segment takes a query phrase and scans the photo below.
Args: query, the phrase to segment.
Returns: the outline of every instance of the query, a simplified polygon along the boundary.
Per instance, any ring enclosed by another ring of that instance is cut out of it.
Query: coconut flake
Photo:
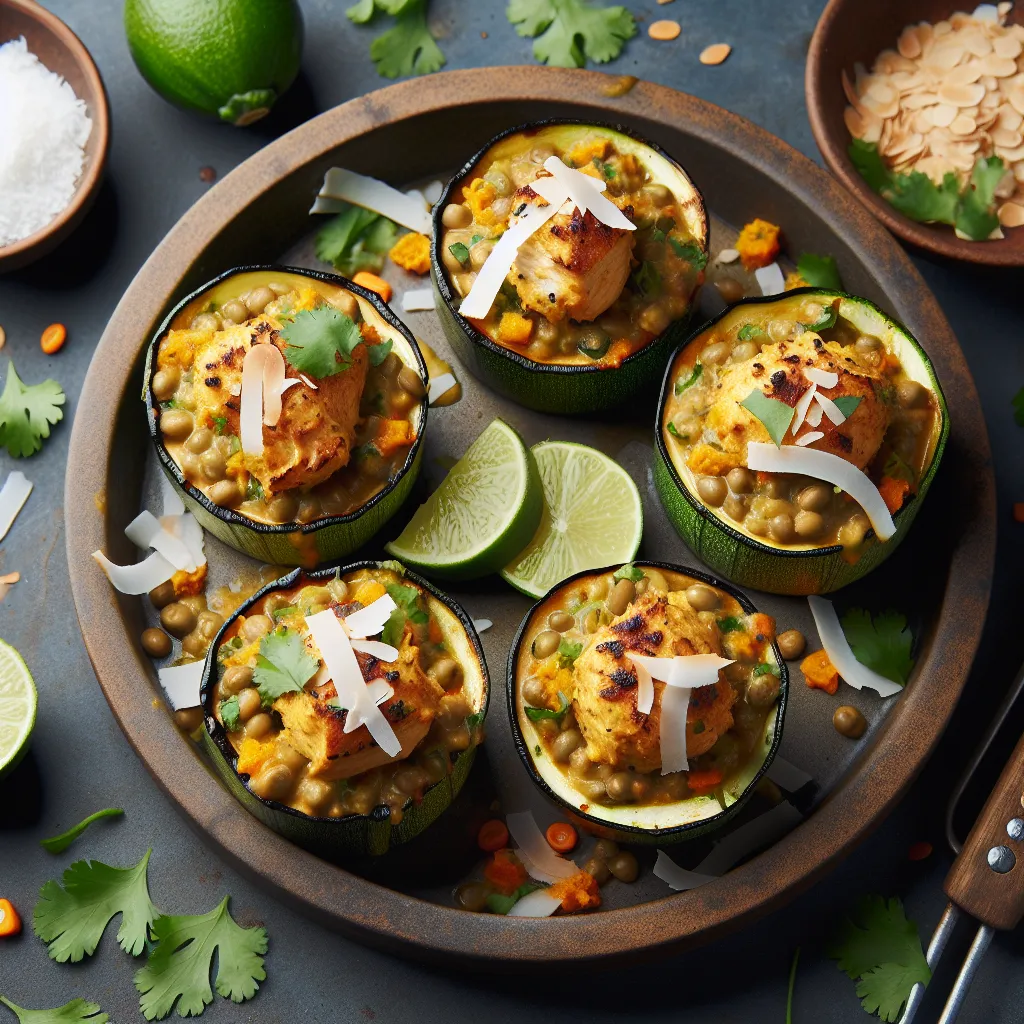
[[[572,861],[557,855],[547,843],[531,812],[525,811],[509,813],[506,817],[506,823],[510,833],[518,846],[517,854],[530,875],[537,880],[551,883],[571,877],[578,872],[578,868]]]
[[[424,209],[429,210],[431,204],[427,201],[425,196],[422,191],[414,188],[412,189],[406,190],[405,194],[411,199],[422,204]]]
[[[563,187],[559,192],[560,200],[544,206],[531,205],[504,233],[492,249],[479,272],[470,291],[460,305],[459,312],[464,317],[480,319],[486,317],[517,255],[519,247],[534,233],[558,213],[561,206],[568,198],[568,190]]]
[[[167,530],[156,517],[147,510],[143,510],[125,529],[125,536],[140,548],[145,549],[151,548],[163,555],[177,570],[193,572],[197,567],[194,557],[184,541]]]
[[[823,411],[825,416],[834,424],[838,426],[844,422],[847,418],[833,401],[819,392],[816,392],[814,398]]]
[[[351,613],[343,618],[342,622],[348,635],[353,638],[362,639],[379,635],[383,630],[392,613],[397,609],[397,605],[390,595],[384,594],[366,606]]]
[[[851,463],[831,453],[809,448],[787,445],[778,448],[772,443],[750,442],[747,449],[747,468],[757,471],[791,473],[808,476],[831,483],[847,493],[861,506],[880,540],[887,541],[895,534],[896,528],[885,502],[877,488],[867,476]]]
[[[438,376],[430,378],[428,389],[428,404],[432,405],[458,383],[453,374],[449,373],[444,373]]]
[[[402,309],[407,312],[435,310],[435,297],[432,289],[414,289],[404,292],[401,298]]]
[[[784,802],[740,826],[717,842],[712,850],[697,866],[696,871],[717,875],[723,874],[740,861],[781,839],[803,821],[803,815],[788,802]]]
[[[807,413],[805,423],[811,427],[816,428],[820,425],[823,414],[822,406],[815,404],[810,407]]]
[[[484,618],[472,620],[474,629],[479,633],[481,633],[491,628],[493,624],[492,620]]]
[[[824,433],[820,431],[810,431],[794,441],[796,446],[805,447],[824,437]]]
[[[166,692],[170,705],[174,711],[195,707],[200,704],[200,691],[205,661],[196,661],[181,665],[157,669],[160,683]]]
[[[642,665],[654,678],[664,682],[669,686],[689,689],[710,685],[718,681],[718,671],[734,662],[711,654],[700,655],[678,656],[671,658],[652,657],[629,653],[628,657],[635,664]]]
[[[809,596],[808,601],[821,642],[830,661],[845,682],[858,689],[870,688],[875,690],[884,698],[899,694],[903,688],[898,684],[884,677],[857,660],[846,637],[837,614],[831,602],[818,596]]]
[[[241,393],[241,383],[237,381],[230,386],[229,390],[229,394],[233,397],[239,397]]]
[[[0,492],[0,540],[4,539],[31,493],[33,486],[27,479],[21,471],[16,470],[9,473]]]
[[[392,759],[401,752],[402,746],[390,723],[372,700],[346,632],[333,610],[328,609],[306,617],[306,623],[320,652],[323,661],[329,668],[337,695],[332,704],[347,710],[344,733],[348,734],[365,724],[373,739]]]
[[[520,898],[511,908],[506,916],[511,917],[528,917],[543,918],[550,917],[561,905],[561,899],[551,895],[546,889],[538,889]]]
[[[655,694],[652,675],[642,664],[634,660],[638,684],[637,688],[636,701],[637,710],[640,714],[649,715],[653,707],[653,702]]]
[[[250,348],[244,357],[243,366],[240,414],[240,438],[243,451],[248,454],[263,455],[263,410],[264,368],[271,349],[277,351],[276,346],[261,344]]]
[[[678,865],[663,851],[659,849],[653,871],[654,876],[665,882],[675,891],[683,891],[699,887],[715,880],[717,876],[700,873],[682,868]]]
[[[300,373],[300,377],[303,383],[308,387],[314,390],[318,390],[318,386],[308,377],[304,374]]]
[[[379,180],[346,169],[334,167],[328,170],[319,197],[339,200],[359,206],[381,215],[413,231],[430,236],[431,232],[431,220],[422,194],[417,192],[418,200]]]
[[[777,756],[772,762],[766,773],[768,778],[782,788],[789,792],[794,793],[813,781],[813,777],[803,770],[782,758]]]
[[[343,201],[320,195],[315,198],[313,205],[310,209],[308,214],[338,214],[343,212],[350,206]]]
[[[837,386],[839,378],[837,373],[830,371],[826,371],[813,367],[805,369],[804,373],[807,379],[813,383],[827,390]]]
[[[722,264],[727,264],[732,263],[739,259],[740,255],[739,251],[734,248],[720,250],[717,261]]]
[[[367,684],[367,691],[370,699],[377,705],[385,702],[394,696],[394,689],[384,678],[378,678]]]
[[[811,402],[816,392],[816,384],[813,384],[800,398],[795,408],[795,415],[790,430],[793,436],[795,436],[805,420]]]
[[[772,295],[779,294],[785,291],[785,279],[781,269],[777,263],[773,262],[767,266],[755,270],[755,277],[761,289],[762,295]]]
[[[391,645],[378,641],[354,639],[351,641],[352,649],[372,656],[383,662],[390,663],[396,662],[399,656],[399,651]]]
[[[666,686],[661,695],[660,744],[662,765],[661,770],[662,775],[689,770],[686,739],[687,715],[691,689]]]
[[[589,212],[602,223],[614,229],[634,231],[637,227],[603,194],[607,187],[605,182],[566,165],[559,157],[552,155],[544,162],[544,167],[558,183],[568,191],[569,197],[582,214]],[[553,201],[539,189],[546,189],[552,192],[558,191],[549,186],[544,179],[538,179],[530,185],[536,192]]]
[[[163,517],[176,517],[185,514],[185,506],[178,490],[172,483],[167,474],[161,471],[159,475],[162,510]]]
[[[164,515],[160,521],[162,526],[185,544],[196,567],[206,564],[203,528],[191,513],[184,513],[180,515]]]
[[[128,595],[140,595],[145,594],[171,579],[176,570],[172,564],[155,550],[144,561],[131,565],[118,565],[110,561],[102,551],[97,550],[91,555],[104,570],[111,583],[118,592]]]
[[[438,180],[434,180],[424,187],[422,191],[427,202],[432,208],[440,199],[444,190],[444,183]]]

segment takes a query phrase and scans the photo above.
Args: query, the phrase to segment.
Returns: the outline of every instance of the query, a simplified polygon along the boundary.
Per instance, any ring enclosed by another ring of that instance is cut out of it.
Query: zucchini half
[[[580,572],[558,584],[530,609],[517,632],[507,662],[507,704],[516,749],[531,778],[547,796],[563,807],[587,831],[637,844],[668,845],[702,836],[724,825],[739,812],[769,768],[781,745],[789,683],[788,668],[774,639],[770,651],[771,662],[777,666],[780,682],[779,698],[766,717],[762,740],[741,771],[728,782],[719,799],[713,795],[695,795],[670,804],[639,806],[628,804],[608,806],[588,802],[588,797],[575,789],[568,776],[550,759],[543,745],[537,743],[530,720],[525,716],[518,666],[523,642],[551,596],[587,578],[615,571],[617,566]],[[735,599],[747,615],[757,610],[748,597],[736,588],[708,574],[689,567],[653,561],[633,561],[634,567],[656,569],[667,574],[680,574],[722,591]]]
[[[907,534],[937,472],[950,430],[948,410],[940,383],[923,348],[904,326],[889,316],[868,300],[830,289],[799,288],[780,296],[745,298],[699,328],[680,347],[668,365],[662,385],[655,428],[654,482],[662,503],[674,527],[694,554],[715,572],[738,585],[792,596],[833,592],[865,576],[890,556]],[[908,377],[927,387],[937,399],[939,414],[932,438],[930,460],[916,492],[893,517],[897,532],[884,543],[870,529],[855,561],[848,561],[841,546],[785,548],[768,539],[754,536],[727,517],[722,510],[709,507],[698,497],[694,476],[667,435],[666,411],[678,365],[691,345],[699,345],[704,334],[727,319],[741,318],[744,307],[771,305],[798,295],[821,296],[823,300],[840,299],[839,315],[863,332],[880,338],[888,351],[899,358]]]
[[[323,562],[343,557],[367,543],[401,507],[411,491],[421,466],[428,405],[426,394],[413,412],[417,435],[399,472],[385,487],[356,511],[343,515],[322,516],[305,524],[297,522],[274,524],[259,522],[233,509],[216,505],[201,491],[191,486],[166,448],[158,425],[160,405],[151,390],[159,342],[180,316],[200,310],[207,300],[238,276],[245,275],[249,287],[273,281],[318,284],[351,292],[357,298],[362,316],[376,327],[383,338],[393,340],[393,351],[426,382],[429,373],[413,335],[378,295],[340,276],[306,269],[269,265],[242,266],[225,271],[178,302],[155,331],[147,349],[142,399],[146,406],[148,427],[162,470],[205,530],[236,550],[269,564],[313,567]]]
[[[624,127],[577,120],[544,120],[513,127],[491,139],[447,184],[433,211],[433,236],[431,246],[431,274],[437,300],[436,308],[444,333],[463,365],[494,391],[534,411],[561,414],[582,414],[619,406],[645,387],[654,385],[671,351],[684,335],[704,275],[702,271],[686,312],[642,348],[625,358],[618,366],[576,365],[540,362],[494,342],[457,311],[462,300],[452,284],[439,251],[445,231],[441,218],[452,196],[481,160],[495,147],[504,146],[517,135],[528,134],[534,144],[545,139],[564,140],[582,128],[606,134],[621,152],[641,154],[646,165],[658,169],[655,180],[670,179],[675,193],[686,205],[687,229],[707,255],[709,222],[703,197],[682,167],[657,146]]]
[[[219,777],[245,808],[267,826],[298,845],[330,861],[384,855],[391,846],[408,842],[426,829],[449,807],[466,781],[476,755],[477,745],[450,755],[450,773],[428,788],[418,804],[410,798],[397,825],[390,823],[390,807],[381,804],[366,815],[351,815],[341,818],[310,816],[276,801],[262,799],[249,789],[249,776],[235,771],[238,757],[224,729],[214,713],[214,684],[218,671],[218,650],[230,624],[270,592],[290,589],[302,583],[316,583],[362,570],[386,567],[376,561],[362,561],[335,569],[331,568],[305,573],[299,568],[259,590],[228,619],[209,648],[201,686],[201,700],[206,726],[200,737]],[[427,595],[429,606],[441,627],[447,646],[462,666],[466,684],[482,726],[487,712],[490,694],[489,678],[482,646],[471,619],[460,605],[417,575],[406,570],[404,578]]]

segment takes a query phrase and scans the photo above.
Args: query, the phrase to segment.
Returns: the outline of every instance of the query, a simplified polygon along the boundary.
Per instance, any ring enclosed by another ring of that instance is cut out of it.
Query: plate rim
[[[820,167],[773,135],[734,113],[667,87],[641,81],[621,99],[601,94],[618,76],[593,71],[527,66],[454,70],[391,85],[340,105],[308,121],[247,159],[189,209],[154,250],[124,293],[98,343],[83,385],[70,441],[64,505],[82,512],[68,518],[66,548],[73,599],[90,661],[121,730],[166,796],[215,853],[278,899],[369,945],[447,965],[455,958],[512,970],[547,963],[629,957],[642,951],[678,949],[713,940],[773,910],[805,890],[863,841],[900,800],[938,742],[966,683],[988,607],[995,556],[996,498],[988,436],[973,379],[952,330],[932,293],[896,241]],[[912,333],[929,339],[929,355],[957,412],[950,419],[978,462],[975,522],[954,548],[944,598],[919,660],[919,673],[942,674],[942,688],[910,688],[845,778],[811,816],[782,840],[713,884],[642,904],[589,916],[537,919],[471,914],[407,896],[322,861],[272,832],[238,804],[195,753],[182,757],[182,738],[170,715],[153,715],[154,691],[137,683],[155,679],[155,669],[127,632],[139,605],[113,591],[89,555],[95,550],[126,548],[121,530],[130,516],[103,500],[116,438],[110,398],[121,405],[150,327],[180,291],[195,258],[256,198],[338,146],[390,124],[456,108],[509,102],[574,105],[684,130],[764,173],[811,210],[822,208],[867,273],[892,292],[915,297]],[[892,729],[905,722],[899,744],[886,741]],[[800,856],[803,849],[815,851],[812,862]]]

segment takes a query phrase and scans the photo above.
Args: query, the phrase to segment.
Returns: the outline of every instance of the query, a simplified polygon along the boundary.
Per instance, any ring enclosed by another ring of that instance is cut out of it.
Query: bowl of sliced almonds
[[[867,4],[862,0],[829,0],[813,35],[806,68],[806,97],[812,130],[826,163],[837,176],[896,236],[933,253],[982,265],[1024,266],[1024,7],[1004,3],[962,7],[948,0],[908,0],[899,4]]]

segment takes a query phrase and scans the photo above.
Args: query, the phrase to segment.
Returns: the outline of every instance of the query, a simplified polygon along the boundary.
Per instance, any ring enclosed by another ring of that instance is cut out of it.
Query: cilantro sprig
[[[642,579],[644,575],[642,570],[632,563],[626,563],[613,573],[613,578],[617,580],[627,579],[635,583]]]
[[[58,836],[47,838],[40,841],[40,845],[49,852],[55,854],[63,852],[94,822],[103,818],[123,816],[124,812],[122,808],[111,808],[103,809],[93,813]]]
[[[319,259],[334,266],[337,270],[350,277],[361,271],[379,272],[383,267],[385,255],[397,239],[398,228],[394,223],[381,215],[354,205],[350,205],[326,223],[316,236],[316,254]]]
[[[67,398],[56,380],[49,379],[34,385],[25,385],[19,377],[12,362],[10,362],[5,386],[0,399],[0,443],[13,457],[26,457],[40,450],[43,442],[50,434],[50,428],[63,418],[62,406]]]
[[[1005,165],[999,157],[982,158],[975,162],[969,181],[961,188],[958,178],[952,171],[946,173],[940,185],[935,184],[930,177],[918,170],[905,175],[893,171],[884,163],[876,144],[853,138],[848,151],[853,164],[869,186],[899,212],[914,221],[943,223],[953,226],[959,234],[976,241],[987,239],[999,224],[995,209],[995,190],[1005,171]]]
[[[264,705],[269,706],[284,693],[301,691],[303,686],[319,669],[318,661],[310,655],[299,634],[286,628],[279,628],[275,632],[264,635],[260,642],[259,652],[253,674],[253,678]]]
[[[317,379],[323,379],[345,370],[351,365],[353,351],[363,340],[358,325],[348,316],[330,304],[323,304],[312,310],[304,310],[297,313],[294,319],[283,327],[281,335],[287,343],[286,358],[295,369]]]
[[[836,262],[832,256],[805,252],[800,255],[797,264],[797,270],[799,275],[809,286],[828,289],[840,290],[842,285]]]
[[[370,48],[370,55],[380,75],[390,78],[426,74],[439,70],[446,62],[444,55],[430,31],[427,22],[427,0],[360,0],[348,9],[347,16],[356,24],[365,24],[371,21],[378,12],[394,16],[396,24],[375,39]]]
[[[857,660],[886,678],[905,687],[915,661],[911,656],[913,637],[904,615],[892,610],[885,611],[872,617],[871,613],[861,608],[850,608],[843,616],[841,622],[844,633]]]
[[[701,379],[703,372],[703,367],[701,363],[696,363],[688,376],[684,379],[681,377],[676,380],[674,386],[674,394],[678,396],[696,384]]]
[[[849,918],[844,919],[826,952],[850,978],[858,981],[856,991],[867,1013],[877,1013],[881,1020],[891,1023],[897,1021],[914,985],[918,983],[927,984],[931,977],[916,924],[908,920],[899,899],[885,900],[882,896],[870,895],[863,898]]]
[[[619,55],[625,42],[636,34],[637,26],[632,14],[623,6],[595,7],[588,0],[510,0],[506,12],[507,20],[514,25],[519,36],[535,39],[532,53],[538,62],[561,67],[583,67],[588,59],[598,63],[607,63]]]
[[[668,241],[670,246],[677,257],[690,263],[699,271],[706,267],[708,260],[708,255],[695,241],[682,242],[673,236],[669,236]]]
[[[427,611],[422,608],[420,591],[415,586],[393,583],[386,586],[387,592],[398,606],[391,614],[381,635],[381,641],[395,647],[400,646],[406,623],[409,622],[415,625],[424,625],[430,620]]]
[[[88,1024],[107,1024],[110,1015],[101,1011],[100,1005],[80,998],[74,999],[60,1007],[51,1009],[27,1009],[19,1006],[0,994],[0,1002],[14,1012],[20,1024],[77,1024],[81,1022]]]
[[[581,655],[583,648],[583,642],[574,642],[564,639],[560,643],[558,648],[559,664],[563,667],[572,667],[576,660]]]
[[[740,341],[745,341],[750,340],[756,337],[764,336],[765,332],[757,325],[750,323],[746,323],[740,329],[737,336]]]
[[[541,708],[530,706],[525,706],[524,711],[527,717],[532,721],[540,721],[546,719],[551,719],[560,723],[571,705],[563,693],[559,692],[558,694],[560,705],[558,709]]]

